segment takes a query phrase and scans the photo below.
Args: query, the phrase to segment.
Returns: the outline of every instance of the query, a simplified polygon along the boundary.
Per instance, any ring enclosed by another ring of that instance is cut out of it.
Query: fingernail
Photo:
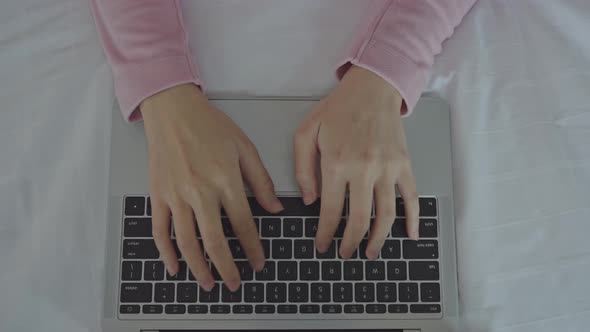
[[[229,290],[233,292],[239,289],[240,285],[240,281],[238,280],[231,280],[227,282],[226,285]]]
[[[303,194],[303,200],[305,205],[309,205],[313,203],[315,199],[315,194],[312,192],[308,191],[304,191]]]
[[[173,276],[177,274],[177,268],[169,266],[167,267],[168,273],[171,276]]]
[[[281,202],[278,198],[275,198],[275,199],[272,204],[275,211],[279,212],[285,209]]]
[[[373,250],[366,249],[366,255],[368,259],[373,260],[377,258],[379,253],[377,251]]]
[[[419,238],[419,234],[418,230],[414,228],[414,229],[411,230],[411,238],[412,240],[416,240],[416,242]]]
[[[264,268],[265,264],[265,262],[263,259],[262,261],[256,262],[253,267],[255,271],[259,272],[260,271]]]
[[[339,251],[339,254],[342,259],[348,259],[350,256],[351,255],[347,255],[344,249],[342,247]]]
[[[214,284],[213,280],[209,279],[201,283],[201,287],[205,290],[207,291],[211,291],[214,286]]]

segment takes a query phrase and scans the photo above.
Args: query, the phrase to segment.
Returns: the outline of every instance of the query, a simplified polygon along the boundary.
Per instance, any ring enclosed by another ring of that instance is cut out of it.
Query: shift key
[[[438,240],[421,240],[417,241],[411,240],[405,240],[403,243],[403,257],[406,259],[437,259],[439,255],[438,250]]]

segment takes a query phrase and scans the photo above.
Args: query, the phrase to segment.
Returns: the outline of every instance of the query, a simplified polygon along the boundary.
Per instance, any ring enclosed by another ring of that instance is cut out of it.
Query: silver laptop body
[[[365,312],[347,313],[277,313],[192,313],[188,311],[175,314],[136,312],[147,303],[121,303],[122,286],[129,288],[130,283],[156,283],[159,281],[144,281],[142,268],[137,271],[139,280],[121,281],[125,240],[123,223],[125,198],[129,196],[149,196],[147,153],[142,123],[128,124],[124,122],[117,107],[113,108],[108,209],[108,224],[104,308],[102,315],[103,330],[107,332],[235,330],[273,331],[292,330],[375,331],[423,331],[432,332],[455,331],[457,327],[458,301],[455,232],[454,219],[449,108],[443,100],[435,97],[422,97],[412,115],[404,120],[408,144],[419,195],[435,199],[438,256],[428,260],[439,265],[440,302],[423,304],[420,296],[415,303],[404,303],[400,297],[391,303],[386,303],[386,308],[397,310],[404,306],[402,312],[369,313]],[[231,117],[244,131],[256,146],[274,182],[278,194],[288,196],[298,195],[298,188],[294,179],[292,141],[294,131],[317,100],[285,98],[247,99],[228,99],[212,99],[214,104]],[[414,313],[407,309],[422,303],[427,310],[439,306],[434,312]],[[162,308],[176,303],[173,299],[171,303],[161,303]],[[399,286],[405,281],[389,281]],[[177,283],[182,281],[167,281],[165,277],[162,282]],[[424,283],[407,279],[406,283]],[[183,303],[185,309],[191,304]]]

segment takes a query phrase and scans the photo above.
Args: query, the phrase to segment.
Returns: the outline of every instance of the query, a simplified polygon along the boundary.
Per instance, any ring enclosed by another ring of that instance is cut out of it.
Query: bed
[[[461,315],[464,331],[538,332],[543,331],[590,331],[590,184],[590,38],[590,3],[586,0],[548,1],[526,0],[479,0],[437,58],[427,91],[446,98],[452,106],[453,148]],[[114,98],[110,70],[100,49],[87,2],[77,0],[1,1],[0,6],[0,331],[100,331],[104,247],[106,207],[110,116]]]

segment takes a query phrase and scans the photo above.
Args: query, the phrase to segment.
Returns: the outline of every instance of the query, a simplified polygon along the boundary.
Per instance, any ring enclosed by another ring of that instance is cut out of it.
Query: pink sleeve
[[[146,98],[169,87],[191,82],[201,86],[196,66],[192,63],[185,30],[183,24],[178,0],[91,0],[93,12],[99,35],[113,72],[116,94],[124,117],[129,121],[141,119],[141,113],[137,111],[139,104]]]
[[[359,31],[358,35],[354,40],[349,56],[340,65],[336,73],[341,78],[352,64],[371,70],[386,80],[399,91],[404,100],[406,109],[401,112],[412,111],[418,100],[427,82],[428,72],[433,63],[434,56],[440,52],[443,41],[451,36],[455,28],[477,0],[383,0],[374,2],[368,13],[368,19]]]

